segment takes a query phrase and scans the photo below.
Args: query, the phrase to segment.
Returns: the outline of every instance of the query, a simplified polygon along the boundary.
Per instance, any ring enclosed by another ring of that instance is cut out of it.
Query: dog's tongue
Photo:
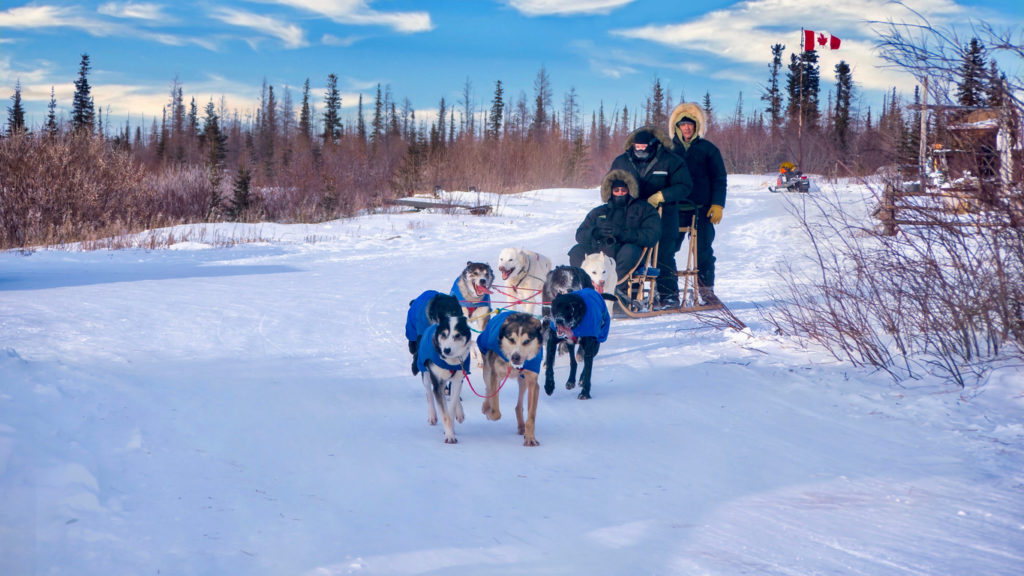
[[[477,295],[487,294],[491,294],[493,292],[485,286],[479,285],[475,285],[475,290]]]
[[[512,271],[513,270],[509,269],[499,268],[503,280],[507,280]]]
[[[604,291],[604,282],[600,282],[595,285],[595,290],[599,293],[603,293]]]
[[[557,332],[559,337],[567,339],[573,339],[574,337],[573,331],[570,327],[563,325],[557,325]]]

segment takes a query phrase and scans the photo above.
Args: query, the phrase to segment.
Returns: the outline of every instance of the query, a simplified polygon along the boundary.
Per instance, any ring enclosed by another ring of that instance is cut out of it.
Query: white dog
[[[514,301],[508,308],[534,315],[538,314],[541,304],[541,295],[546,276],[553,266],[550,259],[535,252],[514,248],[505,248],[500,252],[498,260],[498,269],[507,288],[508,294]]]
[[[599,252],[598,253],[588,254],[581,265],[581,267],[590,277],[597,292],[613,295],[618,279],[616,268],[616,263],[614,258]],[[609,315],[613,315],[614,302],[606,301],[608,309]]]

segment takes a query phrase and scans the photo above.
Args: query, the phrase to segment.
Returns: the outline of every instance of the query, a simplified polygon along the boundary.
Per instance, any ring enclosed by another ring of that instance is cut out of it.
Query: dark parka
[[[663,194],[666,204],[687,200],[690,196],[692,187],[691,177],[684,161],[672,152],[672,142],[662,130],[655,127],[647,126],[635,130],[626,138],[625,151],[613,160],[611,169],[620,169],[628,171],[635,177],[640,186],[639,198],[645,200],[659,191]],[[637,135],[642,132],[652,133],[657,138],[649,147],[653,147],[653,157],[649,162],[643,163],[636,158],[633,148]]]
[[[672,143],[675,153],[685,160],[693,181],[692,201],[701,207],[696,211],[698,280],[700,285],[706,287],[713,287],[715,280],[715,265],[716,259],[713,249],[713,242],[715,238],[715,228],[706,214],[711,205],[725,206],[727,182],[727,174],[721,154],[716,146],[704,138],[706,131],[706,119],[702,108],[697,103],[682,103],[675,108],[669,117],[669,126],[673,133]],[[676,124],[683,118],[691,118],[695,123],[695,134],[688,146],[683,143],[681,133]],[[676,248],[680,247],[682,238]]]
[[[670,124],[673,134],[671,143],[673,152],[686,161],[692,184],[691,202],[707,208],[714,204],[724,207],[726,199],[727,175],[721,153],[716,146],[704,138],[706,131],[706,120],[702,109],[696,103],[682,103],[676,107],[670,116]],[[683,118],[691,118],[696,124],[695,134],[688,148],[683,144],[681,134],[676,124]]]
[[[678,300],[677,267],[674,248],[678,245],[679,233],[679,220],[678,203],[688,201],[692,191],[692,182],[686,162],[672,151],[672,142],[660,128],[647,126],[635,130],[626,140],[625,151],[613,161],[612,168],[630,171],[636,177],[640,187],[639,197],[645,200],[659,192],[665,197],[661,215],[662,227],[659,244],[668,249],[659,249],[657,265],[659,269],[657,285],[659,295],[663,301]],[[636,157],[634,146],[637,136],[642,133],[652,134],[656,137],[648,146],[651,157],[646,163]]]
[[[586,254],[600,252],[607,239],[599,237],[597,223],[602,217],[609,219],[614,228],[615,243],[629,243],[644,247],[654,246],[658,242],[661,235],[661,221],[656,209],[644,200],[638,198],[639,185],[630,172],[622,170],[612,170],[604,178],[601,188],[601,198],[603,203],[590,211],[576,231],[576,242],[586,248]],[[628,204],[623,208],[616,209],[608,202],[611,197],[611,183],[616,179],[626,181],[631,198]]]

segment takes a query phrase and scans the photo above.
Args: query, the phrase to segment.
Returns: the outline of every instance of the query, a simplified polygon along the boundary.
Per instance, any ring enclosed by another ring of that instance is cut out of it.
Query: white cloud
[[[220,8],[212,11],[211,16],[228,24],[240,27],[252,29],[262,33],[279,39],[289,48],[298,48],[306,45],[303,29],[295,25],[284,23],[276,18],[235,9]]]
[[[114,2],[108,2],[100,6],[97,11],[101,14],[114,17],[132,19],[164,22],[168,21],[168,17],[163,12],[163,6],[151,3],[144,3],[126,2],[122,3]]]
[[[70,27],[82,29],[99,36],[105,35],[102,31],[106,26],[100,22],[84,16],[76,9],[72,7],[61,7],[44,5],[16,7],[0,13],[0,28],[11,28],[16,29]]]
[[[620,7],[631,3],[635,0],[508,0],[509,6],[528,16],[558,15],[563,16],[577,14],[607,14]]]
[[[328,46],[348,47],[353,45],[364,38],[363,37],[357,36],[338,37],[330,34],[324,34],[321,39],[321,43]]]
[[[432,30],[433,26],[428,12],[379,12],[370,8],[368,0],[265,0],[272,3],[293,7],[324,16],[337,23],[357,25],[379,25],[386,26],[403,33],[414,33]]]
[[[861,75],[854,80],[863,87],[885,89],[898,82],[905,83],[909,77],[893,70],[883,68],[883,63],[874,50],[876,36],[868,19],[879,21],[908,19],[912,17],[905,7],[885,0],[845,0],[839,3],[832,0],[748,0],[722,10],[713,11],[689,22],[653,25],[613,31],[613,35],[653,42],[681,50],[704,52],[739,63],[760,64],[770,61],[770,46],[777,43],[785,44],[789,52],[799,51],[800,25],[812,30],[831,32],[842,39],[842,46],[838,51],[819,50],[820,65],[823,78],[830,78],[833,66],[841,60],[860,64]],[[929,15],[934,25],[940,25],[965,16],[965,9],[950,0],[907,0],[907,6]]]

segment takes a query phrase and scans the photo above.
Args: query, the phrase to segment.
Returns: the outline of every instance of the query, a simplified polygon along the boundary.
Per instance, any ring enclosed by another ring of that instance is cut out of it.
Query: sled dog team
[[[518,381],[518,401],[515,408],[518,433],[524,436],[524,446],[536,446],[535,423],[540,388],[538,380],[543,360],[546,394],[554,393],[554,355],[560,349],[569,353],[570,373],[565,388],[575,389],[579,355],[584,365],[579,378],[579,399],[590,399],[593,360],[609,333],[614,289],[617,281],[615,260],[601,253],[588,255],[581,267],[553,266],[549,258],[528,250],[507,247],[500,252],[497,267],[502,283],[496,283],[493,269],[486,263],[468,262],[447,294],[429,289],[410,302],[405,326],[414,375],[420,374],[426,391],[429,425],[436,425],[440,411],[445,443],[457,443],[453,423],[465,421],[460,394],[473,366],[481,368],[485,392],[478,392],[469,380],[472,391],[483,398],[482,413],[490,420],[500,420],[499,392],[507,381]]]

